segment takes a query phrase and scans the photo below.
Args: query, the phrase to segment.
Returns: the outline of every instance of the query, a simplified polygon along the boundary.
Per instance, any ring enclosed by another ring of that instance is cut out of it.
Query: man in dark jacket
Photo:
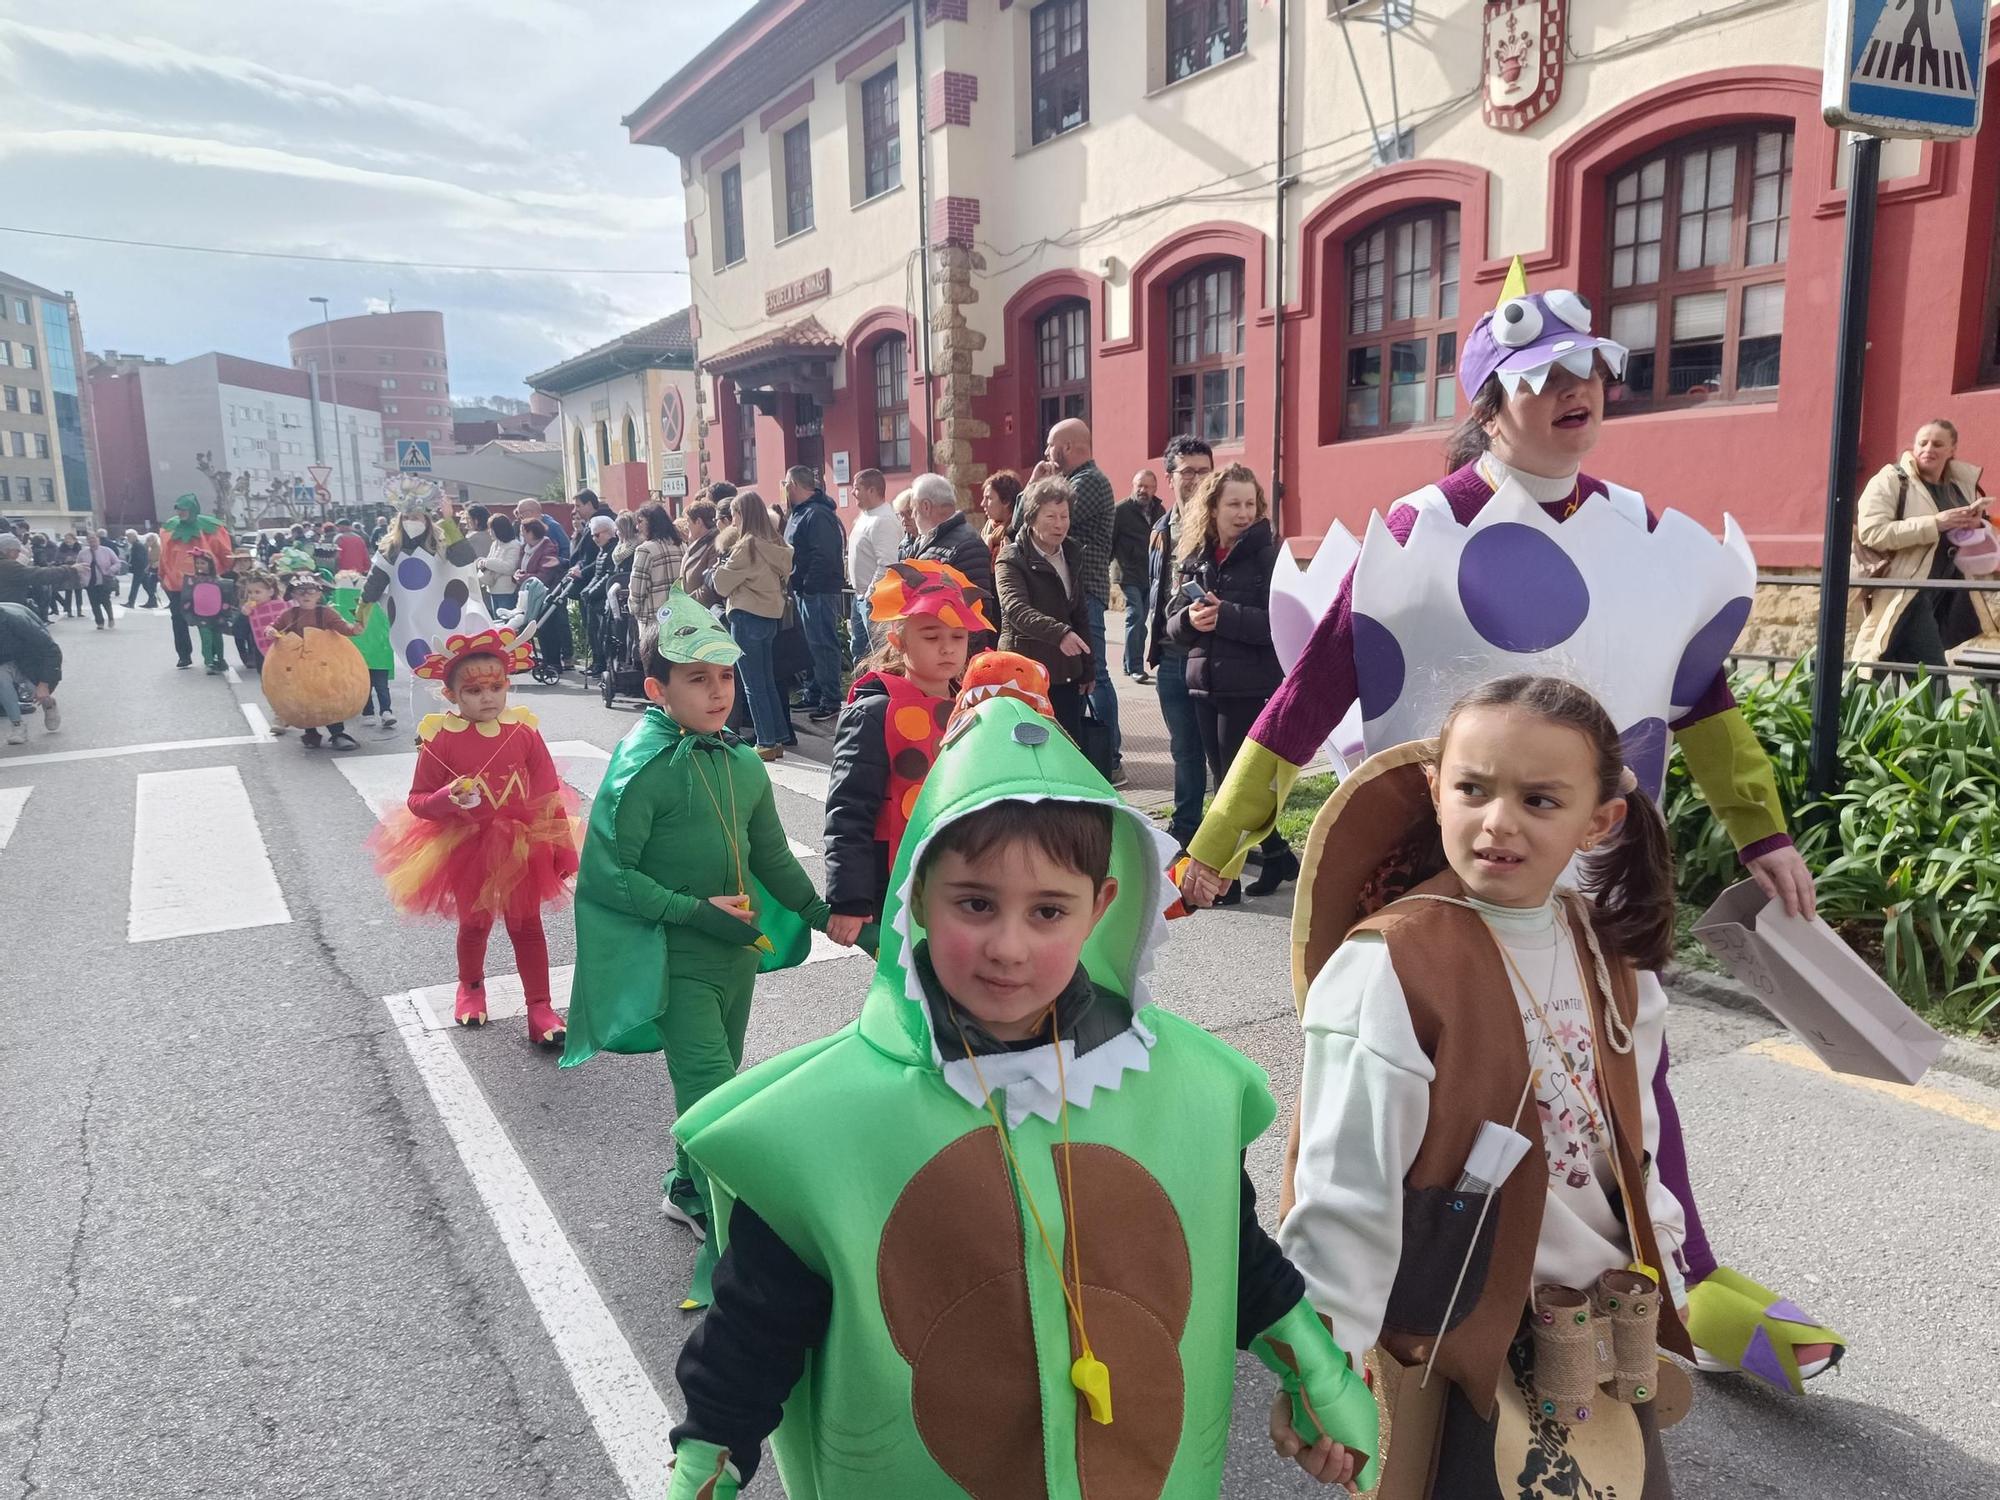
[[[52,733],[60,727],[60,712],[53,695],[62,677],[62,652],[30,607],[17,603],[0,603],[0,713],[8,722],[7,745],[26,743],[26,728],[23,724],[17,684],[29,688],[43,715],[45,729]]]
[[[1077,418],[1067,418],[1053,425],[1048,434],[1045,460],[1033,470],[1034,479],[1056,474],[1067,479],[1073,493],[1071,536],[1079,543],[1083,557],[1082,587],[1090,602],[1090,648],[1099,665],[1108,667],[1105,622],[1110,596],[1110,574],[1116,500],[1111,483],[1094,461],[1093,437],[1087,424]],[[1125,785],[1126,776],[1122,766],[1122,740],[1114,679],[1108,669],[1098,672],[1089,703],[1096,718],[1108,728],[1113,758],[1107,778],[1114,787]]]
[[[817,471],[801,464],[788,470],[785,485],[788,508],[783,539],[794,549],[789,585],[796,603],[812,660],[812,675],[807,691],[807,706],[813,722],[824,722],[838,714],[843,693],[838,627],[844,611],[845,569],[845,533],[831,499],[822,491]]]
[[[914,481],[911,493],[918,535],[911,557],[946,562],[961,571],[984,595],[987,619],[997,622],[1001,619],[991,551],[958,505],[954,486],[941,474],[923,474]],[[969,654],[992,648],[998,638],[991,632],[974,632],[969,642]]]
[[[12,532],[0,532],[0,601],[19,604],[39,615],[38,594],[76,580],[74,570],[53,566],[36,566],[24,560],[25,545]]]
[[[1151,468],[1141,470],[1133,479],[1133,494],[1119,502],[1114,515],[1112,553],[1125,606],[1125,629],[1124,668],[1126,675],[1143,684],[1152,680],[1144,670],[1150,597],[1151,534],[1154,526],[1165,513],[1157,497],[1158,478]]]

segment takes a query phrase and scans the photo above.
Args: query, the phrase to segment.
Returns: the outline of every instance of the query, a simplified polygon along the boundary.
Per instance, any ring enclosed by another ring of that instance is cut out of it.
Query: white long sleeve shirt
[[[1279,1229],[1279,1242],[1303,1274],[1313,1306],[1329,1317],[1342,1348],[1365,1349],[1376,1342],[1402,1255],[1403,1184],[1424,1139],[1435,1070],[1416,1039],[1405,996],[1380,936],[1360,933],[1338,948],[1309,990],[1304,1020],[1305,1052],[1295,1204]],[[1472,903],[1535,990],[1555,1037],[1543,1026],[1519,980],[1511,978],[1530,1066],[1542,1071],[1542,1084],[1522,1123],[1522,1134],[1542,1139],[1514,1171],[1539,1173],[1549,1184],[1535,1266],[1536,1281],[1588,1288],[1603,1271],[1626,1266],[1635,1256],[1616,1209],[1618,1186],[1602,1143],[1593,1141],[1585,1100],[1602,1124],[1581,971],[1567,926],[1552,902],[1526,911]],[[1657,1149],[1659,1124],[1651,1087],[1664,1037],[1665,995],[1654,976],[1641,973],[1633,1037],[1646,1153]],[[1644,1190],[1675,1301],[1685,1300],[1674,1259],[1686,1232],[1681,1206],[1651,1172]],[[1584,1088],[1572,1083],[1557,1043],[1567,1048]]]
[[[902,524],[891,505],[885,503],[860,513],[852,523],[848,537],[848,576],[856,597],[865,607],[870,591],[896,557],[903,535]]]

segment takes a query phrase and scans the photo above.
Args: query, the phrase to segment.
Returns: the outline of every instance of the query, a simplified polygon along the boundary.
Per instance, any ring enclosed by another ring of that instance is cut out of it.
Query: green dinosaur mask
[[[709,612],[676,583],[671,589],[667,602],[657,613],[658,636],[657,648],[667,662],[734,665],[742,655],[741,649]]]

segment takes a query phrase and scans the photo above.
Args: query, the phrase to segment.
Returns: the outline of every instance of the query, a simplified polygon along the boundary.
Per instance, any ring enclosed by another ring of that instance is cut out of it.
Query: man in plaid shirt
[[[1031,478],[1064,477],[1073,491],[1070,535],[1078,541],[1082,554],[1081,582],[1088,600],[1090,627],[1089,644],[1095,663],[1095,681],[1089,702],[1096,718],[1108,728],[1112,762],[1106,774],[1113,787],[1125,784],[1116,690],[1106,651],[1105,616],[1110,598],[1110,575],[1116,498],[1110,481],[1094,462],[1092,432],[1081,419],[1069,418],[1055,424],[1048,434],[1045,459],[1036,466]]]

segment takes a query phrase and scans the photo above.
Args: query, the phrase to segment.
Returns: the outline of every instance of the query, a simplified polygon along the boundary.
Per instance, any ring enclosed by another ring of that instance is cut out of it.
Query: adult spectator
[[[854,475],[853,490],[859,512],[848,532],[848,574],[854,592],[850,642],[858,660],[871,646],[868,599],[876,583],[896,558],[904,533],[898,518],[889,504],[884,476],[879,469],[867,468]]]
[[[64,535],[56,545],[54,560],[58,565],[68,570],[68,576],[63,582],[56,585],[54,602],[68,618],[78,617],[82,587],[76,569],[83,550],[83,544],[74,532]]]
[[[510,516],[494,514],[489,521],[490,547],[477,561],[476,567],[481,587],[486,596],[490,612],[496,616],[512,611],[517,601],[518,579],[523,563],[524,550],[516,524]]]
[[[1071,535],[1072,487],[1062,478],[1047,477],[1030,482],[1023,496],[1022,523],[1016,537],[1001,554],[996,573],[1001,613],[1000,649],[1030,657],[1049,669],[1051,702],[1059,723],[1078,745],[1084,744],[1082,709],[1097,665],[1088,645],[1089,613],[1088,596],[1082,580],[1083,556],[1081,544]]]
[[[1199,827],[1207,788],[1206,758],[1194,709],[1186,687],[1185,652],[1166,637],[1166,613],[1177,576],[1176,557],[1184,519],[1214,467],[1211,447],[1198,437],[1183,434],[1171,440],[1163,458],[1174,502],[1154,527],[1150,662],[1156,673],[1156,688],[1168,733],[1174,769],[1173,810],[1168,832],[1183,849]]]
[[[1232,464],[1211,474],[1183,519],[1166,625],[1170,640],[1184,653],[1186,679],[1209,771],[1219,784],[1257,717],[1285,677],[1271,638],[1268,602],[1278,545],[1270,525],[1265,491],[1247,465]],[[1298,862],[1275,827],[1263,842],[1263,868],[1248,894],[1266,896],[1297,875]],[[1241,896],[1233,885],[1217,904],[1234,904]]]
[[[1114,518],[1112,551],[1125,608],[1124,674],[1138,682],[1151,683],[1145,664],[1150,596],[1152,529],[1165,512],[1157,497],[1158,481],[1156,473],[1148,467],[1134,475],[1132,494],[1118,503]]]
[[[1109,606],[1111,553],[1116,500],[1111,483],[1094,462],[1092,433],[1082,419],[1070,418],[1054,424],[1048,435],[1045,458],[1034,470],[1036,478],[1058,473],[1069,481],[1074,498],[1071,532],[1083,553],[1083,586],[1090,607],[1091,625],[1089,636],[1094,663],[1106,663],[1105,615]],[[1125,783],[1115,682],[1109,670],[1097,671],[1091,698],[1093,710],[1109,732],[1112,764],[1107,778],[1114,787]]]
[[[1957,429],[1951,422],[1937,418],[1919,427],[1911,447],[1896,464],[1886,465],[1864,487],[1857,508],[1856,540],[1888,558],[1880,577],[1891,579],[1948,579],[1960,577],[1949,532],[1982,526],[1986,502],[1978,496],[1979,468],[1956,458]],[[1942,690],[1948,650],[1982,631],[1975,607],[1966,593],[1945,590],[1901,591],[1863,589],[1867,615],[1854,645],[1854,658],[1929,666],[1934,683]]]
[[[915,514],[913,489],[907,488],[898,493],[891,507],[902,529],[902,540],[897,549],[897,559],[905,559],[914,555],[920,543],[921,536]]]
[[[629,611],[637,622],[643,643],[656,628],[657,613],[665,606],[673,584],[683,578],[683,566],[689,550],[683,536],[663,506],[653,502],[638,513],[637,524],[640,537],[632,558],[627,598]],[[695,507],[690,507],[689,516],[691,525]]]
[[[0,602],[19,604],[40,618],[39,596],[62,581],[64,570],[53,566],[39,567],[26,560],[31,554],[20,537],[11,531],[0,531]]]
[[[464,534],[474,551],[475,558],[482,558],[487,555],[495,540],[491,528],[491,510],[482,504],[473,504],[467,508],[467,524]]]
[[[160,581],[161,539],[158,531],[150,528],[143,536],[146,552],[146,570],[145,585],[147,600],[143,607],[149,609],[157,608],[157,593]]]
[[[125,534],[125,554],[124,565],[130,578],[126,609],[136,609],[139,592],[143,586],[148,594],[146,608],[156,607],[157,576],[153,549],[158,546],[155,538],[149,548],[147,537],[138,532],[136,528],[128,528]]]
[[[538,499],[525,498],[516,503],[514,514],[517,526],[521,526],[525,537],[525,522],[531,519],[544,520],[547,537],[555,547],[557,560],[566,564],[569,558],[570,546],[568,537],[552,518],[546,517],[541,503]],[[595,497],[587,490],[580,493],[579,502],[587,495],[594,505]]]
[[[959,507],[953,484],[941,474],[918,475],[912,486],[912,511],[918,534],[911,556],[946,562],[957,568],[986,595],[988,619],[999,620],[1000,612],[995,580],[996,568],[986,544]],[[993,644],[992,633],[974,632],[969,649],[975,653]]]
[[[205,552],[212,558],[218,577],[229,572],[233,563],[233,543],[227,528],[216,518],[199,512],[199,502],[193,494],[183,494],[174,501],[174,516],[162,525],[161,579],[167,591],[178,669],[188,669],[192,666],[193,640],[182,588],[193,575],[195,555]]]
[[[808,466],[794,466],[786,473],[785,490],[790,509],[783,538],[792,549],[790,584],[811,656],[811,674],[804,701],[813,722],[824,722],[837,715],[844,695],[838,629],[843,604],[845,539],[835,506],[820,486],[818,473]]]
[[[687,591],[699,602],[712,609],[723,603],[711,586],[710,577],[719,560],[717,546],[718,524],[718,506],[713,500],[697,500],[686,509],[687,549],[682,562],[682,578]]]
[[[96,629],[116,628],[115,583],[120,567],[117,555],[100,534],[87,531],[79,537],[79,549],[73,564],[76,585],[82,589],[88,599]]]
[[[780,536],[774,519],[755,489],[735,495],[737,524],[721,535],[717,546],[724,555],[711,576],[714,589],[727,601],[727,628],[744,654],[738,666],[755,729],[758,756],[767,761],[781,759],[785,742],[791,738],[773,664],[773,649],[783,617],[788,580],[793,573],[793,550]]]
[[[615,517],[605,508],[600,508],[591,515],[587,525],[586,545],[580,545],[574,555],[580,561],[570,569],[579,579],[579,607],[589,654],[585,677],[605,671],[607,661],[605,626],[608,613],[608,592],[614,578],[618,531]]]
[[[62,676],[62,652],[46,628],[27,605],[9,602],[0,604],[0,712],[8,721],[7,745],[17,746],[26,742],[27,735],[20,704],[20,687],[28,688],[43,716],[45,732],[54,733],[60,729],[61,714],[53,694]],[[14,540],[18,538],[0,537],[0,541]]]
[[[989,476],[982,487],[981,508],[986,519],[983,531],[983,537],[996,564],[1000,553],[1012,538],[1014,524],[1024,486],[1018,474],[1011,470],[1003,470]]]
[[[367,573],[371,568],[370,546],[352,521],[341,521],[337,526],[334,538],[336,571]]]

